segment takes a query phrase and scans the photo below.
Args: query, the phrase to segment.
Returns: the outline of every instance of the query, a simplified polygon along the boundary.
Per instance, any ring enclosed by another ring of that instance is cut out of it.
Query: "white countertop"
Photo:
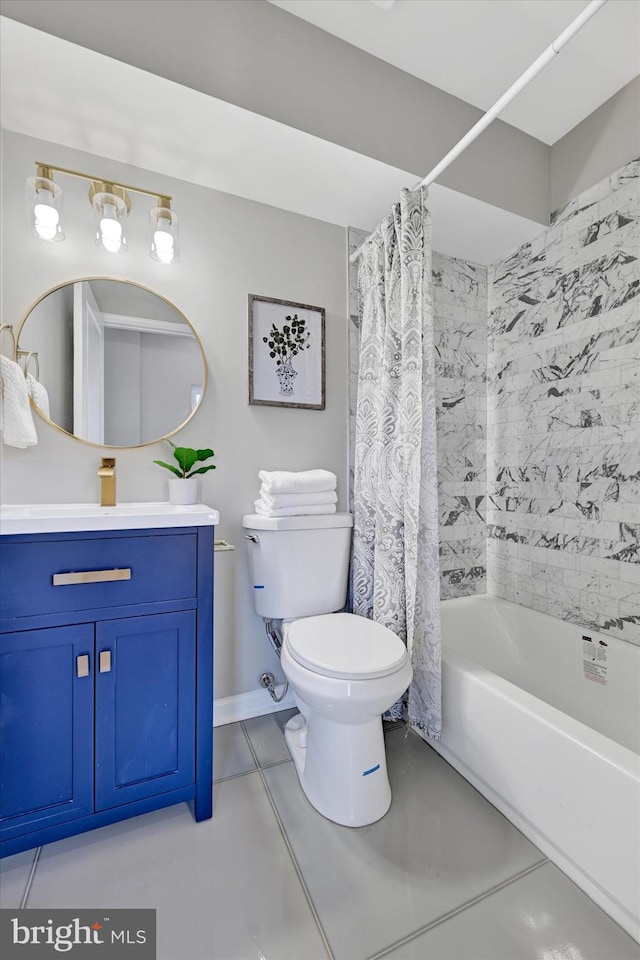
[[[73,504],[17,504],[0,506],[0,535],[70,532],[192,526],[215,525],[220,522],[219,512],[205,504],[175,505],[166,502],[148,503],[124,503],[111,507],[102,507],[98,504],[87,503]]]

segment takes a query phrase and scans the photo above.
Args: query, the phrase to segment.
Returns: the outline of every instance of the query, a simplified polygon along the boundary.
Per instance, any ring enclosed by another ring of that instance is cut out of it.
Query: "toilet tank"
[[[289,619],[335,612],[343,609],[346,601],[351,540],[352,514],[337,513],[331,515],[270,518],[253,514],[243,517],[249,561],[254,608],[261,617],[272,619]]]

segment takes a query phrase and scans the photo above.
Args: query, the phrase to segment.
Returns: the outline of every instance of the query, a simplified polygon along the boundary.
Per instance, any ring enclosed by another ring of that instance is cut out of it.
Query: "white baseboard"
[[[265,689],[259,688],[249,692],[229,697],[216,699],[214,703],[214,727],[223,725],[295,707],[293,696],[290,690],[281,702],[276,703]],[[279,696],[283,690],[282,686],[278,686],[276,690]]]

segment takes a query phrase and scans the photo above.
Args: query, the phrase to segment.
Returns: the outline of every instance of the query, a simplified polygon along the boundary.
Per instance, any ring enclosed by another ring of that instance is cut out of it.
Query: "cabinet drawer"
[[[64,540],[3,544],[0,553],[0,600],[3,618],[23,617],[94,609],[115,606],[194,598],[196,594],[196,534],[186,534]],[[124,579],[104,579],[112,576],[128,577]],[[80,574],[80,577],[69,577],[65,574]],[[115,570],[125,572],[116,575]]]

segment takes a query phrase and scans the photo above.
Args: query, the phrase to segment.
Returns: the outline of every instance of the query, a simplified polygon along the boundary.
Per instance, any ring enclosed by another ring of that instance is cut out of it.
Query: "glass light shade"
[[[152,259],[167,265],[178,262],[179,258],[178,216],[168,207],[160,206],[151,210],[149,222],[150,228],[150,255]]]
[[[92,204],[97,217],[96,245],[110,253],[119,253],[126,252],[128,248],[123,226],[127,216],[127,208],[125,203],[120,197],[108,192],[100,192],[93,195]]]
[[[52,242],[64,240],[64,234],[62,228],[62,201],[63,193],[61,188],[51,180],[45,177],[39,176],[26,179],[27,220],[28,228],[34,235],[40,239]]]

